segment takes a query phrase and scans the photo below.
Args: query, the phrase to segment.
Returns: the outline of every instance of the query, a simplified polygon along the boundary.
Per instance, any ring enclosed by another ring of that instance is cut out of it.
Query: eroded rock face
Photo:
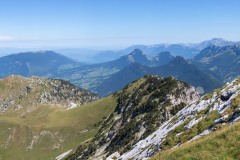
[[[117,158],[125,152],[131,150],[136,144],[138,142],[145,138],[155,131],[166,121],[178,113],[177,112],[186,106],[186,104],[190,103],[199,99],[199,95],[195,88],[183,82],[177,80],[171,77],[163,78],[156,76],[145,76],[145,77],[134,82],[115,94],[117,101],[117,106],[114,113],[109,116],[103,123],[93,141],[86,147],[81,145],[75,154],[68,158],[71,159],[75,159],[79,157],[78,159],[98,159],[106,157],[110,159],[114,156]],[[144,149],[144,144],[140,146]],[[153,151],[147,153],[151,155]]]
[[[217,130],[218,126],[221,125],[232,124],[240,120],[240,108],[239,104],[240,100],[240,80],[235,80],[225,86],[218,91],[202,97],[195,102],[189,104],[169,120],[162,124],[157,131],[153,132],[149,136],[135,144],[131,149],[131,150],[124,153],[118,159],[144,159],[150,157],[155,154],[159,152],[166,147],[173,148],[181,145],[182,144],[177,142],[179,141],[187,143],[197,139],[210,133],[213,131]],[[170,140],[174,141],[174,137],[177,137],[176,143],[170,145]],[[187,135],[189,138],[185,139]],[[226,99],[221,99],[224,97]]]
[[[240,120],[240,79],[230,83],[218,90],[202,97],[198,99],[192,87],[183,87],[184,83],[178,83],[178,86],[171,82],[166,83],[175,86],[165,89],[170,93],[166,94],[158,94],[159,88],[152,86],[161,85],[161,83],[153,83],[152,78],[148,83],[149,88],[143,83],[137,86],[138,81],[134,84],[127,87],[121,92],[117,93],[118,99],[118,106],[115,113],[108,117],[104,124],[109,129],[106,133],[104,127],[100,128],[98,135],[90,145],[85,148],[79,147],[78,158],[83,159],[89,156],[94,159],[106,158],[111,159],[114,154],[119,153],[115,158],[124,160],[127,159],[146,159],[156,154],[165,148],[173,148],[197,139],[210,133],[213,131],[217,130],[220,125],[232,124]],[[147,101],[148,107],[144,107],[142,100],[147,95],[154,95],[155,98],[148,96],[154,103]],[[154,119],[154,114],[151,114],[150,108],[159,109],[160,110],[154,110],[154,113],[160,112],[159,119]],[[183,108],[179,106],[174,108],[175,105],[181,104],[181,102],[187,105]],[[150,128],[155,125],[157,130],[150,130]],[[169,105],[162,105],[167,101],[172,103],[166,103]],[[152,120],[148,121],[145,116]],[[181,88],[182,85],[182,90],[178,90],[177,88]],[[156,92],[151,92],[153,88]],[[176,112],[172,110],[176,108]],[[163,97],[158,95],[164,95]],[[175,88],[175,90],[170,88]]]
[[[67,109],[79,106],[98,99],[96,95],[86,90],[82,89],[67,82],[62,80],[48,79],[41,78],[37,77],[26,78],[19,76],[10,76],[0,80],[0,89],[1,93],[0,98],[0,112],[4,112],[11,108],[18,110],[24,107],[30,107],[28,108],[36,107],[40,105],[53,105],[65,108]]]

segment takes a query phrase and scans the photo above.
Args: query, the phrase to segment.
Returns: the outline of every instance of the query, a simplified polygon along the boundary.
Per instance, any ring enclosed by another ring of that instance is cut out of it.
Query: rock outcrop
[[[122,90],[114,94],[118,103],[114,113],[113,113],[108,117],[106,119],[100,127],[97,134],[92,141],[87,144],[89,145],[84,145],[79,146],[76,153],[68,157],[68,159],[100,159],[104,158],[111,159],[121,157],[124,153],[129,151],[133,148],[140,142],[154,132],[168,120],[172,118],[174,115],[188,104],[199,99],[199,96],[194,87],[170,77],[168,78],[163,78],[156,76],[146,76],[143,78],[138,80],[127,86]],[[144,144],[140,146],[144,149]]]
[[[90,158],[95,159],[119,159],[123,160],[132,159],[146,159],[162,151],[177,147],[197,139],[219,129],[223,125],[230,125],[240,120],[240,80],[235,80],[218,89],[199,98],[194,88],[182,82],[169,78],[163,79],[159,77],[152,76],[148,76],[129,85],[115,95],[118,100],[118,104],[115,112],[108,117],[102,124],[93,140],[78,147],[77,152],[69,156],[67,160],[76,159],[86,159]]]
[[[98,99],[96,95],[86,90],[82,89],[67,82],[62,80],[48,79],[37,77],[26,78],[21,76],[11,76],[0,80],[0,92],[1,90],[0,99],[0,112],[4,112],[10,109],[18,110],[24,108],[29,111],[33,110],[41,105],[52,105],[69,109],[91,102]]]
[[[189,104],[169,120],[162,124],[158,129],[158,130],[150,134],[149,136],[135,144],[130,150],[122,154],[118,159],[142,159],[150,157],[162,150],[165,150],[180,146],[181,144],[193,141],[214,131],[218,129],[221,125],[230,124],[234,123],[240,119],[240,80],[234,80],[234,81],[217,90],[202,97],[195,102]]]

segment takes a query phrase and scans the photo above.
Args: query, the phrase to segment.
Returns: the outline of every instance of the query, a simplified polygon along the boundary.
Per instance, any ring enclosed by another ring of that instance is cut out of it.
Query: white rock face
[[[120,154],[117,152],[114,153],[107,158],[105,159],[108,160],[112,160],[116,159],[120,157]]]
[[[223,89],[221,91],[219,95],[215,92],[211,98],[207,100],[203,100],[203,97],[199,102],[197,100],[186,107],[179,112],[173,117],[162,125],[158,130],[154,132],[146,138],[142,140],[135,144],[131,150],[121,155],[118,159],[126,160],[131,158],[141,160],[146,159],[156,153],[156,150],[154,153],[153,148],[154,148],[160,151],[159,147],[164,140],[167,135],[178,126],[184,123],[188,118],[192,119],[185,127],[186,130],[191,128],[205,118],[210,112],[214,111],[218,111],[221,116],[212,123],[213,127],[215,124],[228,122],[226,123],[233,123],[240,119],[240,108],[235,110],[232,119],[228,121],[230,115],[223,114],[225,110],[231,106],[231,102],[235,97],[240,95],[240,84],[235,84],[236,80],[234,81],[230,83]],[[210,133],[214,127],[208,129],[197,135],[188,142],[190,142],[197,139]],[[209,107],[208,113],[203,117],[196,119],[197,114]],[[222,100],[220,96],[226,96],[226,99]],[[183,133],[180,133],[175,136],[179,136]],[[174,121],[172,120],[178,118]]]
[[[135,145],[133,149],[126,153],[120,156],[120,159],[126,160],[130,158],[137,159],[142,159],[151,156],[150,154],[151,149],[150,148],[151,146],[155,146],[158,147],[164,139],[167,134],[175,128],[180,125],[185,121],[183,120],[181,120],[176,123],[175,124],[171,123],[171,118],[170,120],[164,123],[160,128],[145,139],[140,141]]]
[[[55,160],[61,160],[65,157],[70,153],[71,153],[72,150],[69,150],[65,152],[55,158]]]
[[[208,129],[204,131],[198,135],[194,137],[189,141],[186,143],[188,143],[197,139],[210,133],[210,129],[209,131]]]
[[[189,122],[185,127],[184,125],[185,130],[192,128],[192,127],[200,121],[202,120],[202,117],[200,117],[200,118],[196,120],[195,118]]]

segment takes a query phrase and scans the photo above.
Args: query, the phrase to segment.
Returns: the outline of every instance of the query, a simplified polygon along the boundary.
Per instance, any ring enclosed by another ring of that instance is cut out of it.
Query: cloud
[[[15,40],[15,37],[9,36],[0,36],[0,41],[10,41]]]

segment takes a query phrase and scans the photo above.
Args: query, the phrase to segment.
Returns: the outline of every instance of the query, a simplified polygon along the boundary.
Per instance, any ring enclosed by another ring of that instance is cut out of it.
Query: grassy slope
[[[231,160],[240,159],[240,148],[239,150],[240,142],[240,121],[232,126],[227,126],[220,130],[219,131],[213,132],[209,135],[201,138],[201,139],[194,141],[190,143],[184,144],[182,146],[169,150],[161,152],[152,158],[150,159],[153,160],[187,160],[185,159],[192,160],[204,160],[208,159],[223,160]]]
[[[16,159],[23,160],[28,159],[32,160],[39,159],[55,159],[55,157],[64,152],[77,146],[82,142],[88,139],[93,137],[96,133],[97,124],[102,121],[104,117],[107,117],[110,113],[114,111],[116,105],[115,98],[111,97],[105,98],[71,110],[64,110],[56,107],[46,106],[39,107],[36,111],[26,114],[25,118],[20,118],[20,112],[12,111],[11,110],[5,114],[0,115],[0,159]],[[34,145],[33,144],[33,149],[27,149],[30,145],[32,141],[34,136],[39,135],[41,132],[42,134]],[[59,149],[53,149],[59,144],[61,144]],[[43,131],[47,131],[46,132],[45,136]],[[64,142],[60,141],[64,139]]]

